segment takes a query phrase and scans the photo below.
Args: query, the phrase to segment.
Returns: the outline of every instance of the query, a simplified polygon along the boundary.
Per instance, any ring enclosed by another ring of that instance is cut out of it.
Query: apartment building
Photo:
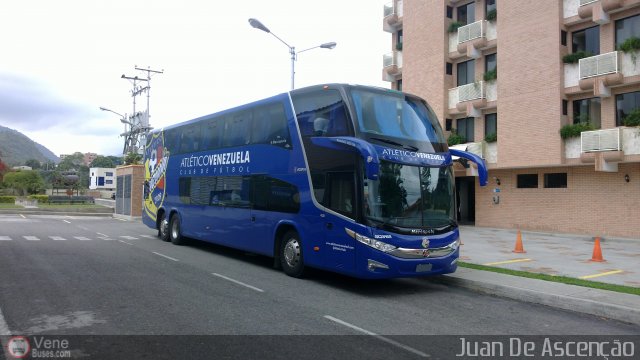
[[[391,82],[391,87],[421,96],[431,105],[456,146],[481,155],[489,167],[489,186],[479,187],[473,166],[466,168],[456,164],[456,182],[459,194],[459,220],[481,226],[634,238],[640,240],[640,128],[636,122],[640,115],[640,0],[541,0],[535,1],[491,0],[396,0],[384,7],[383,30],[392,34],[391,52],[383,56],[383,80]]]

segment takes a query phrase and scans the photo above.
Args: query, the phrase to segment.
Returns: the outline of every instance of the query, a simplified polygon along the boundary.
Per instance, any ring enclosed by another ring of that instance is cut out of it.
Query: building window
[[[459,86],[475,82],[475,60],[471,60],[457,64],[457,86]]]
[[[449,75],[453,75],[453,64],[449,62],[447,62],[446,65],[446,74]]]
[[[402,50],[403,38],[403,32],[404,31],[401,30],[397,31],[396,41],[397,45],[396,46],[397,50]]]
[[[446,17],[450,19],[454,18],[453,17],[453,8],[450,6],[446,6]]]
[[[562,100],[562,115],[568,115],[568,101],[566,100]]]
[[[585,99],[577,100],[573,101],[573,124],[583,123],[587,123],[591,124],[594,128],[599,129],[601,126],[601,100],[599,97]]]
[[[489,54],[485,56],[485,73],[487,73],[493,71],[497,68],[497,55],[498,54],[494,53],[493,54]]]
[[[565,30],[561,30],[561,38],[560,36],[561,41],[561,45],[566,46],[567,44],[567,32]]]
[[[445,119],[445,130],[447,131],[451,131],[452,127],[452,119]]]
[[[545,173],[544,176],[544,188],[567,188],[567,173]]]
[[[457,134],[463,136],[466,140],[466,142],[474,142],[474,120],[473,116],[468,118],[458,119],[457,122]]]
[[[592,55],[596,55],[600,53],[600,30],[599,26],[593,27],[578,31],[572,33],[572,53],[583,51]]]
[[[497,113],[494,113],[490,114],[486,114],[485,117],[485,137],[486,137],[493,134],[497,135]]]
[[[630,17],[618,20],[615,23],[616,32],[615,36],[616,46],[617,50],[623,42],[632,37],[640,37],[640,15],[636,15]]]
[[[640,91],[636,91],[638,92],[633,92],[616,95],[616,126],[623,126],[625,117],[635,110],[640,112]]]
[[[486,0],[486,5],[485,10],[486,10],[485,14],[489,14],[489,12],[494,11],[496,11],[496,0]]]
[[[109,176],[112,177],[113,176],[113,172],[105,172],[105,176]]]
[[[475,22],[475,2],[471,2],[471,3],[457,7],[457,21],[466,25]]]
[[[401,91],[402,91],[402,79],[398,79],[396,82],[396,90]]]
[[[110,185],[114,184],[113,183],[113,180],[105,180],[105,184]]]
[[[517,177],[517,188],[538,188],[538,175],[536,174],[518,174]]]

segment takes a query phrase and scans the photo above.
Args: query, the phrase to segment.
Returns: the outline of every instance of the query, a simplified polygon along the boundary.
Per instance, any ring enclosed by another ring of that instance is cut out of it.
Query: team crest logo
[[[426,249],[428,248],[430,243],[429,239],[425,237],[425,238],[422,239],[422,247]]]
[[[157,212],[164,200],[166,191],[166,185],[165,176],[168,163],[169,154],[164,145],[164,140],[163,133],[155,133],[145,149],[145,192],[144,196],[145,200],[145,211],[150,218],[155,221]]]

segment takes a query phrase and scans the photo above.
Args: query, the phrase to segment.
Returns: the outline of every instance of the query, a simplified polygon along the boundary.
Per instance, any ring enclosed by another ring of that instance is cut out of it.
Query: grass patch
[[[105,206],[94,204],[37,204],[38,208],[47,209],[92,209],[105,208]]]
[[[18,205],[12,204],[0,203],[0,209],[8,209],[23,208],[23,207]]]
[[[563,276],[559,276],[521,271],[482,265],[474,264],[463,262],[457,262],[462,267],[478,270],[487,271],[523,277],[572,285],[580,286],[584,287],[611,291],[636,295],[640,295],[640,288],[621,285],[611,284],[580,279]]]

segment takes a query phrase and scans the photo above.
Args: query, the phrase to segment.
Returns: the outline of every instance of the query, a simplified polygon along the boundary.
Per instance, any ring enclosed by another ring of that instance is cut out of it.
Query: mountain
[[[28,160],[35,159],[42,163],[52,161],[56,163],[61,161],[55,154],[45,147],[37,143],[18,131],[6,127],[0,126],[0,157],[3,162],[11,166],[22,165]]]

